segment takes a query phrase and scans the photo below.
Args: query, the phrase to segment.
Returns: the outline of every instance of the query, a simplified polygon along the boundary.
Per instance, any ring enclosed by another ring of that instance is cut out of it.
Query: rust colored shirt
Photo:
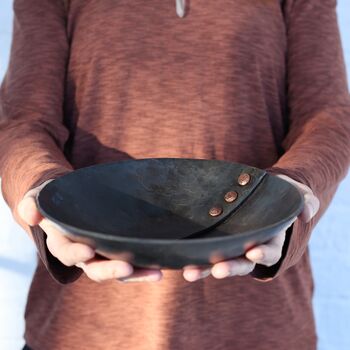
[[[307,246],[312,229],[324,212],[349,166],[350,150],[350,103],[335,9],[336,0],[221,0],[213,1],[191,0],[183,19],[175,14],[175,0],[72,0],[66,9],[62,0],[14,0],[14,33],[9,67],[1,88],[0,117],[0,171],[3,193],[15,217],[34,238],[40,257],[28,298],[25,339],[34,350],[116,349],[121,350],[174,350],[277,349],[300,350],[315,349],[316,340],[311,301],[313,288]],[[113,281],[98,284],[91,281],[76,268],[63,267],[46,249],[44,233],[38,227],[28,228],[18,218],[16,207],[26,191],[46,180],[85,166],[124,159],[150,157],[187,157],[235,161],[266,169],[272,173],[282,173],[310,186],[321,202],[321,210],[309,224],[297,221],[288,233],[281,260],[269,269],[258,265],[251,275],[217,280],[212,277],[193,283],[184,281],[181,271],[165,271],[163,281],[154,283],[124,284]],[[272,280],[262,283],[269,276]]]

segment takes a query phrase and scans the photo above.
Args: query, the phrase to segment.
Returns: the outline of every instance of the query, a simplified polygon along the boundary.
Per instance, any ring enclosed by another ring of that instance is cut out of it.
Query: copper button
[[[250,181],[251,180],[251,176],[250,175],[246,173],[242,173],[239,177],[238,180],[238,184],[242,186],[243,186],[247,185]]]
[[[213,207],[209,210],[209,215],[215,217],[220,215],[223,211],[221,207],[217,206]]]
[[[225,201],[229,203],[233,202],[237,199],[238,195],[239,194],[235,191],[230,191],[226,193],[224,197]]]

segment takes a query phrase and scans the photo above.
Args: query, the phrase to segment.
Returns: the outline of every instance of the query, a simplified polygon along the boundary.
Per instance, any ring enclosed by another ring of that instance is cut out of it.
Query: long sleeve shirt
[[[350,102],[336,14],[336,0],[187,1],[186,15],[182,18],[176,15],[174,0],[71,0],[15,0],[13,37],[9,67],[1,87],[0,102],[0,172],[3,194],[15,217],[36,243],[40,257],[28,297],[25,340],[35,350],[123,349],[127,350],[230,349],[315,349],[316,339],[311,300],[313,285],[307,246],[312,230],[328,206],[339,183],[347,173],[350,161]],[[173,157],[216,159],[238,162],[265,169],[272,174],[281,173],[309,186],[321,202],[320,212],[307,224],[297,220],[287,234],[281,260],[272,267],[257,266],[251,275],[217,280],[211,277],[193,283],[185,282],[180,270],[166,270],[162,282],[127,284],[111,281],[98,284],[90,280],[76,267],[66,267],[50,254],[45,243],[45,233],[38,227],[27,227],[18,216],[17,205],[27,191],[45,181],[89,165],[134,158]]]

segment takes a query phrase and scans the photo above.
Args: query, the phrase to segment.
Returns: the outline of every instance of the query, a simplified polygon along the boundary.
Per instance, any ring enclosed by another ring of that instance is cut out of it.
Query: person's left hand
[[[241,257],[217,263],[210,268],[205,269],[197,267],[188,266],[184,268],[183,275],[186,281],[192,282],[207,277],[211,274],[215,278],[220,279],[233,276],[241,276],[246,275],[253,271],[256,264],[264,265],[269,267],[277,263],[281,259],[283,245],[285,240],[286,230],[293,224],[297,217],[296,217],[291,221],[272,239],[264,244],[256,246],[247,251],[243,257]],[[289,182],[298,188],[298,189],[304,197],[304,207],[302,212],[298,218],[303,221],[308,222],[314,217],[319,209],[320,204],[318,199],[309,187],[301,183],[296,181],[285,175],[276,175],[279,177]]]

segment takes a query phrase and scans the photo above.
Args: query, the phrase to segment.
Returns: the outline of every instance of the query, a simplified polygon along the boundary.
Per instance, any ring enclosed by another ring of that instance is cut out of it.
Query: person
[[[134,350],[203,349],[315,349],[317,340],[312,309],[313,284],[307,246],[312,230],[327,208],[340,182],[347,173],[350,160],[350,103],[336,14],[336,0],[235,1],[189,2],[177,1],[175,10],[174,1],[14,0],[14,28],[9,66],[1,87],[0,120],[0,171],[3,195],[19,224],[29,233],[36,244],[40,258],[31,284],[25,316],[26,324],[25,341],[32,350],[121,349]],[[40,216],[33,198],[47,182],[82,167],[113,161],[154,157],[203,158],[238,162],[261,168],[292,183],[303,193],[306,205],[302,214],[271,241],[248,250],[245,256],[216,264],[209,269],[191,266],[181,270],[153,270],[139,269],[121,261],[100,260],[91,247],[70,241],[48,220]]]

